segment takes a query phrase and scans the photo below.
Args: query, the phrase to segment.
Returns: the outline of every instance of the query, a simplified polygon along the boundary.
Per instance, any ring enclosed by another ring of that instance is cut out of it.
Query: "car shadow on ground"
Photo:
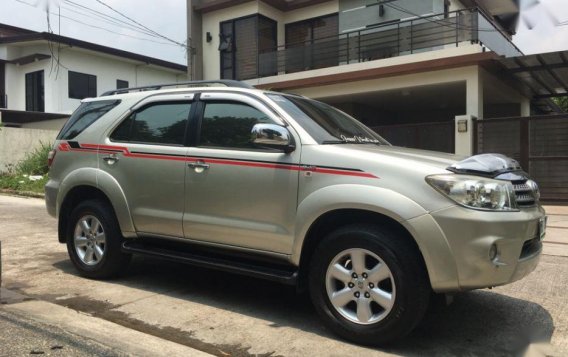
[[[487,290],[480,290],[456,295],[452,305],[433,308],[428,311],[422,323],[408,336],[394,344],[376,350],[403,355],[518,355],[532,342],[550,342],[554,328],[552,317],[545,309],[536,303],[514,298]],[[276,328],[287,326],[309,332],[326,338],[339,339],[320,323],[307,294],[297,294],[295,288],[257,279],[221,272],[145,257],[135,257],[126,273],[111,283],[144,290],[222,309],[272,322],[269,326]],[[54,267],[67,274],[79,275],[68,259],[55,262]],[[80,310],[82,306],[68,306]],[[86,311],[94,314],[98,311]],[[106,308],[101,304],[100,309]]]

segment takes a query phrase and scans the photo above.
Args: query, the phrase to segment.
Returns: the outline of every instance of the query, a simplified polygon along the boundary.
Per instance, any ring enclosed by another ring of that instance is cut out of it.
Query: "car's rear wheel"
[[[341,336],[356,343],[371,345],[383,344],[398,339],[409,333],[421,320],[428,305],[430,287],[420,254],[412,243],[391,231],[371,225],[352,225],[335,230],[321,242],[313,256],[310,272],[310,293],[316,310],[328,327]]]
[[[72,211],[67,229],[67,249],[71,260],[81,275],[91,278],[103,279],[116,276],[125,270],[130,260],[130,255],[121,252],[122,237],[111,207],[105,202],[101,200],[89,200],[81,203]]]

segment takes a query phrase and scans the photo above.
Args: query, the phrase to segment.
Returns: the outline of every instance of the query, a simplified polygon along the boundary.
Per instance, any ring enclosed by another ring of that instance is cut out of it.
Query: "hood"
[[[379,145],[355,145],[345,144],[340,146],[355,151],[360,155],[373,154],[385,155],[395,160],[413,161],[421,165],[425,165],[433,168],[447,170],[459,174],[468,174],[495,177],[508,172],[520,172],[522,170],[519,164],[516,160],[500,154],[482,154],[469,157],[465,156],[433,151],[406,148],[402,147]]]
[[[394,146],[381,145],[341,144],[343,145],[336,145],[342,149],[347,149],[355,151],[355,156],[359,157],[363,156],[372,155],[371,158],[375,155],[372,154],[388,156],[394,160],[414,161],[419,164],[429,166],[433,168],[446,170],[450,166],[466,158],[465,156],[433,151],[407,148]]]

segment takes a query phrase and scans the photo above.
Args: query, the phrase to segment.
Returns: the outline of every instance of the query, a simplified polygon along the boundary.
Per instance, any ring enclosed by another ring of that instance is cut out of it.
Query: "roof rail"
[[[117,89],[108,91],[103,93],[101,97],[105,96],[109,96],[119,94],[123,94],[133,92],[139,92],[153,90],[157,90],[161,89],[165,87],[203,87],[212,86],[210,87],[221,86],[239,88],[254,89],[254,87],[244,82],[239,81],[235,80],[203,80],[199,81],[192,81],[173,83],[163,84],[159,84],[137,87]]]

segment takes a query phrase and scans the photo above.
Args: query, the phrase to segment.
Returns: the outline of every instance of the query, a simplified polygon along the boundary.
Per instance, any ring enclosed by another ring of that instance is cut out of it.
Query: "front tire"
[[[347,340],[366,345],[378,345],[393,341],[406,335],[420,322],[427,308],[431,289],[422,259],[417,248],[406,239],[388,230],[372,225],[350,225],[336,230],[323,239],[314,253],[309,272],[309,285],[311,297],[316,310],[328,328]]]
[[[72,211],[67,229],[66,240],[68,253],[72,262],[81,275],[89,278],[100,279],[112,278],[122,273],[127,267],[131,256],[122,252],[121,247],[123,239],[111,205],[101,200],[88,200],[81,203]]]

